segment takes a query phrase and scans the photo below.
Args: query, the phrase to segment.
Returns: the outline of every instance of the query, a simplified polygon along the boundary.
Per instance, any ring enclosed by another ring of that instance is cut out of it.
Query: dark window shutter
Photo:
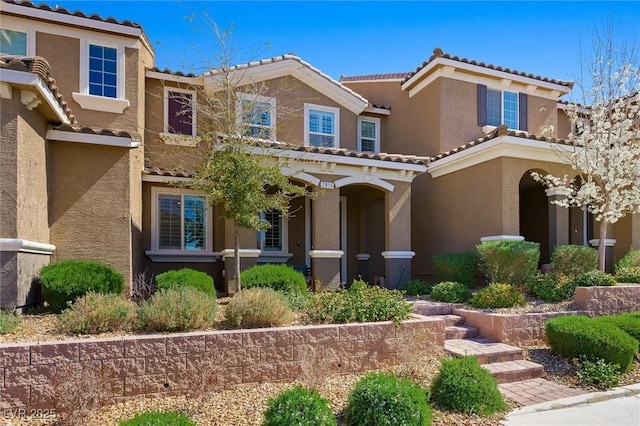
[[[487,86],[479,84],[477,86],[477,111],[478,125],[483,126],[487,124]]]
[[[527,122],[528,114],[528,95],[524,93],[519,93],[519,130],[527,131],[528,125],[528,120]]]

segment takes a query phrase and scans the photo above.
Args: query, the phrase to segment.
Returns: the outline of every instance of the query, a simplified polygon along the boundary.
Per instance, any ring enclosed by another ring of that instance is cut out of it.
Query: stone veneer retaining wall
[[[520,346],[546,344],[545,324],[547,320],[554,317],[561,316],[581,314],[586,315],[587,313],[583,311],[575,311],[540,313],[512,314],[506,314],[488,313],[479,311],[462,309],[454,309],[453,314],[465,317],[465,324],[478,327],[480,336],[500,342]]]
[[[624,285],[620,285],[613,286],[587,287],[577,287],[574,300],[577,306],[593,315],[605,315],[625,312],[640,311],[640,285],[629,284]]]
[[[392,361],[396,353],[395,346],[401,333],[405,331],[424,330],[433,338],[434,345],[444,346],[444,322],[436,319],[417,317],[397,326],[390,322],[335,325],[298,326],[262,329],[201,332],[165,335],[130,336],[118,338],[88,339],[51,342],[0,345],[0,408],[54,408],[53,382],[58,367],[86,368],[92,367],[106,376],[115,400],[138,395],[173,394],[196,388],[198,382],[205,378],[213,390],[243,384],[294,380],[301,376],[305,362],[311,367],[326,374],[364,371],[378,368]],[[318,354],[320,359],[310,359],[309,354]]]

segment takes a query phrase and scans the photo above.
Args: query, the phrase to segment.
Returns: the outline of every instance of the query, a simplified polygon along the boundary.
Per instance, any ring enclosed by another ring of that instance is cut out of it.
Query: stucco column
[[[640,214],[635,214],[631,216],[632,226],[632,248],[635,249],[640,249]]]
[[[324,189],[317,198],[312,201],[312,224],[313,242],[309,254],[312,260],[312,271],[314,279],[318,282],[316,289],[336,289],[341,281],[340,273],[341,265],[341,259],[344,253],[340,248],[340,189]]]
[[[238,291],[235,273],[234,227],[233,222],[229,220],[224,220],[224,248],[221,252],[225,267],[225,272],[224,277],[225,283],[224,287],[228,294],[233,294]],[[240,252],[241,270],[249,268],[257,264],[257,260],[261,252],[257,247],[257,232],[254,230],[240,229]]]
[[[556,188],[552,189],[546,189],[545,192],[549,201],[548,215],[549,213],[549,254],[551,255],[555,247],[569,244],[569,208],[559,206],[553,202],[555,201],[559,201],[566,198],[568,190],[561,188]]]
[[[411,182],[394,182],[394,190],[385,194],[385,250],[382,254],[385,260],[385,287],[390,288],[402,288],[405,282],[411,279],[411,260],[415,254],[411,249]]]

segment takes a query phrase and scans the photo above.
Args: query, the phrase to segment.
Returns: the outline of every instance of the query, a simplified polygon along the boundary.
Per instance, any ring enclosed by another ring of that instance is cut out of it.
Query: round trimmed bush
[[[493,283],[477,292],[470,300],[469,303],[473,307],[481,309],[506,308],[525,304],[525,299],[521,292],[516,288],[509,284]]]
[[[531,278],[527,285],[527,289],[530,294],[546,302],[554,302],[567,300],[573,296],[575,289],[575,282],[568,277],[557,273],[552,273],[550,274],[537,274],[535,277]]]
[[[257,287],[264,287],[283,292],[288,293],[294,292],[299,293],[307,293],[307,286],[305,276],[300,272],[285,264],[262,264],[244,270],[240,275],[242,288],[245,289]]]
[[[362,378],[356,385],[349,397],[345,410],[348,425],[355,426],[384,425],[413,426],[431,425],[431,409],[428,404],[428,398],[427,391],[423,390],[419,385],[405,378],[398,378],[394,374],[384,373],[370,373]]]
[[[565,358],[577,358],[584,356],[591,360],[601,359],[612,364],[618,364],[622,371],[629,371],[634,355],[638,349],[639,342],[612,323],[582,316],[564,316],[549,319],[546,324],[546,333],[549,344],[553,352]]]
[[[405,294],[418,296],[423,295],[429,295],[431,292],[431,287],[425,282],[416,278],[415,280],[411,280],[406,282],[403,289]]]
[[[185,331],[209,328],[213,324],[217,311],[217,302],[215,297],[205,294],[201,291],[191,287],[178,287],[174,289],[164,289],[157,292],[148,300],[143,302],[138,310],[138,328],[154,331]]]
[[[59,313],[75,300],[91,291],[99,293],[121,293],[124,287],[124,277],[112,267],[97,261],[68,259],[49,264],[42,268],[40,279],[43,291],[43,298],[54,312]]]
[[[293,313],[284,294],[269,288],[253,288],[243,290],[237,293],[229,302],[225,310],[225,323],[232,327],[247,328],[268,327],[285,325],[289,324],[293,321],[294,317]]]
[[[607,273],[599,270],[594,270],[583,274],[574,279],[573,282],[574,287],[582,287],[605,286],[613,286],[617,283],[614,277]]]
[[[540,256],[539,243],[527,241],[501,240],[495,241],[486,241],[476,246],[480,260],[479,264],[480,268],[489,279],[492,282],[506,283],[518,286],[524,286],[537,271]]]
[[[433,269],[438,281],[443,282],[448,281],[459,282],[471,287],[474,280],[477,267],[477,258],[476,253],[467,252],[463,253],[453,253],[437,254],[432,257]]]
[[[213,278],[206,273],[188,268],[183,268],[178,270],[173,270],[165,272],[156,276],[157,288],[160,289],[165,289],[181,287],[191,287],[197,289],[210,295],[216,295]]]
[[[90,292],[75,301],[70,308],[63,311],[58,320],[58,327],[62,332],[76,334],[94,334],[103,332],[129,329],[135,323],[136,315],[136,304],[122,295],[118,294],[103,294]]]
[[[551,262],[555,273],[561,274],[569,277],[574,278],[590,271],[596,270],[598,259],[598,251],[590,247],[579,245],[562,245],[555,248],[553,252]]]
[[[465,284],[454,282],[442,282],[433,287],[430,297],[434,300],[442,302],[453,303],[463,303],[467,301],[471,298],[471,291]]]
[[[439,371],[434,380],[431,389],[431,400],[440,408],[466,413],[472,413],[482,415],[489,415],[507,408],[503,398],[499,391],[497,382],[490,372],[479,365],[476,359],[471,357],[443,360]]]
[[[614,325],[626,333],[640,342],[640,313],[628,313],[626,314],[622,314],[606,316],[597,317],[596,320],[600,322],[610,323]]]
[[[320,395],[316,390],[307,389],[298,385],[291,389],[283,392],[276,397],[268,400],[268,407],[264,414],[264,419],[263,426],[288,426],[292,425],[307,426],[333,426],[337,425],[335,418],[327,400]]]
[[[196,426],[196,423],[183,413],[173,412],[153,411],[149,411],[137,415],[131,419],[120,421],[118,426]]]

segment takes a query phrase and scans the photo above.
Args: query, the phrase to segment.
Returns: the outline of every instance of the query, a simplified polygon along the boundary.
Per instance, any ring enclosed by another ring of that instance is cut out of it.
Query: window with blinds
[[[264,251],[281,252],[283,251],[283,221],[281,212],[278,210],[269,210],[261,214],[261,218],[270,224],[270,226],[268,230],[258,232],[257,237],[258,243],[257,248]]]
[[[158,194],[159,219],[158,234],[158,249],[163,250],[206,250],[206,200],[204,196],[171,194]]]

